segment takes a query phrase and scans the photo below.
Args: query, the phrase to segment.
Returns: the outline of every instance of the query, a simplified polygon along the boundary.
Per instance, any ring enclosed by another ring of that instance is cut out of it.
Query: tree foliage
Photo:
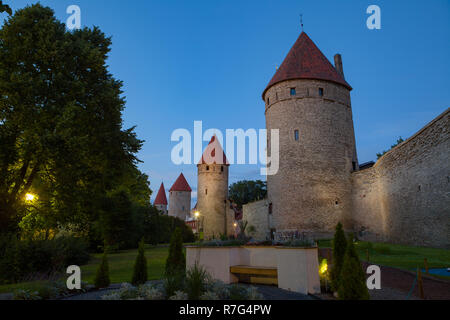
[[[136,154],[144,143],[135,136],[134,128],[122,129],[122,114],[125,103],[122,90],[122,82],[114,78],[108,70],[106,61],[112,41],[97,27],[68,32],[64,24],[56,19],[52,10],[37,3],[17,11],[6,20],[0,31],[0,150],[0,231],[18,231],[19,222],[26,217],[22,225],[25,229],[34,225],[44,229],[63,228],[83,235],[97,229],[95,225],[107,209],[104,204],[110,200],[131,207],[132,203],[144,204],[150,197],[148,178],[136,168],[138,161]],[[27,193],[38,194],[38,200],[31,204],[23,200]],[[118,199],[123,198],[123,193],[127,193],[130,203]]]
[[[229,196],[232,201],[237,204],[240,209],[243,205],[257,200],[264,199],[267,194],[267,189],[266,182],[260,180],[252,181],[247,180],[243,180],[232,184],[229,188]]]
[[[381,157],[389,151],[394,148],[401,143],[405,141],[404,140],[401,136],[396,140],[398,141],[394,144],[390,146],[392,147],[388,150],[385,150],[380,153],[375,154],[377,155],[377,159],[381,158]]]
[[[186,225],[185,221],[175,217],[164,215],[159,214],[156,209],[152,207],[152,209],[148,210],[149,214],[147,216],[146,221],[144,225],[145,229],[145,238],[147,243],[155,244],[162,243],[169,243],[171,240],[171,238],[177,228],[180,229],[182,240],[182,242],[186,243],[195,241],[195,237],[190,227]]]
[[[8,6],[10,5],[5,4],[4,5],[2,0],[0,0],[0,13],[5,12],[9,14],[10,15],[12,15],[12,9]]]
[[[349,237],[348,241],[345,255],[340,277],[338,293],[338,298],[344,300],[366,300],[370,299],[366,282],[366,278],[357,253],[354,246],[352,237]]]
[[[347,242],[345,235],[342,224],[339,222],[336,227],[335,233],[332,244],[333,246],[333,258],[332,267],[330,275],[331,281],[331,286],[333,290],[337,291],[339,287],[340,279],[341,272],[344,261],[344,257],[346,252]]]

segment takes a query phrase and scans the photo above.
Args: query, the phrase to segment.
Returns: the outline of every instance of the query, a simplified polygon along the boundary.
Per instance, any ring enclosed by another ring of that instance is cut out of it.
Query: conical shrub
[[[103,255],[101,263],[98,268],[96,274],[95,280],[94,283],[96,288],[105,288],[109,286],[110,284],[109,271],[109,267],[107,258],[107,254],[106,249]]]
[[[337,291],[339,287],[339,283],[342,266],[344,261],[344,257],[346,252],[347,241],[344,233],[342,224],[339,222],[336,227],[335,234],[333,240],[333,255],[332,268],[330,274],[331,286],[332,290]]]
[[[171,296],[178,290],[183,289],[184,285],[184,281],[186,273],[185,269],[186,265],[185,257],[183,251],[183,241],[181,232],[181,228],[177,228],[172,236],[170,243],[169,251],[169,255],[166,261],[165,270],[165,286],[167,298]]]
[[[142,239],[139,244],[138,254],[136,258],[132,279],[132,284],[135,285],[144,284],[147,280],[147,261],[145,255],[145,246],[144,239]]]
[[[183,251],[183,241],[180,227],[176,229],[172,237],[170,242],[169,255],[166,261],[165,272],[166,276],[174,275],[176,274],[185,273],[186,264],[185,257]]]
[[[348,239],[346,253],[344,257],[344,261],[341,272],[339,284],[338,294],[338,298],[342,300],[366,300],[370,299],[368,289],[366,283],[366,277],[362,268],[358,255],[356,251],[351,237]]]

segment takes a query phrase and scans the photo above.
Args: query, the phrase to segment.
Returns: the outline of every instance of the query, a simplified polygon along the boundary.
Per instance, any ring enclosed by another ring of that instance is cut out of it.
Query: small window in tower
[[[352,165],[353,171],[356,171],[356,162],[354,161],[353,160]]]
[[[290,90],[290,94],[291,96],[295,96],[296,94],[296,89],[295,88],[291,88]]]
[[[270,98],[267,99],[267,104],[270,104]]]
[[[223,166],[221,166],[221,172],[225,171],[224,170]]]
[[[183,207],[182,205],[182,211],[186,210],[185,209],[184,205]]]
[[[272,214],[272,203],[269,203],[268,212],[270,214]]]
[[[319,88],[319,96],[323,96],[324,92],[324,89],[323,88]]]
[[[206,166],[206,170],[209,171],[209,166]]]
[[[205,195],[207,195],[207,189],[205,189]]]
[[[294,137],[295,141],[298,141],[299,139],[299,130],[294,130]]]

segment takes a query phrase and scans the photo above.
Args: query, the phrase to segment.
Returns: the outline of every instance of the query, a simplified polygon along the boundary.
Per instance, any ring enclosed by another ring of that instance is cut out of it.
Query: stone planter
[[[194,266],[196,262],[199,265],[203,266],[206,270],[214,279],[219,280],[227,284],[237,282],[238,280],[236,276],[230,273],[230,266],[238,265],[241,260],[240,255],[240,247],[211,247],[189,246],[186,249],[186,267],[188,268]]]
[[[318,258],[317,248],[306,248],[284,247],[277,247],[277,259],[278,281],[278,287],[287,290],[307,294],[316,294],[320,293],[320,284]]]
[[[212,247],[188,246],[186,249],[186,267],[190,268],[196,263],[204,267],[211,276],[215,279],[220,280],[227,284],[238,282],[238,277],[230,272],[230,267],[241,266],[245,266],[257,268],[272,268],[277,270],[277,276],[278,287],[284,289],[305,294],[315,294],[320,293],[320,286],[318,258],[318,248],[259,246],[221,247]]]

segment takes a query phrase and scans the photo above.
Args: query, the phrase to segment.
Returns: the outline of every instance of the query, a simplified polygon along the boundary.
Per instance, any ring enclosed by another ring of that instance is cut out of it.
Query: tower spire
[[[304,31],[303,28],[304,24],[303,26],[303,16],[304,15],[300,14],[300,19],[301,29],[302,33]]]

